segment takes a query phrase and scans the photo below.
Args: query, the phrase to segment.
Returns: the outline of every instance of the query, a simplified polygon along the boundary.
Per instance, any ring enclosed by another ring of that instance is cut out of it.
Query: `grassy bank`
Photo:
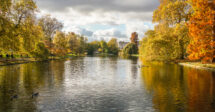
[[[54,60],[56,60],[68,58],[73,56],[64,56],[60,57],[49,57],[48,59],[34,58],[0,58],[0,66],[5,66],[10,65],[21,64],[33,62],[45,61]]]
[[[214,70],[215,72],[215,63],[209,64],[204,64],[200,62],[180,62],[182,63],[178,63],[181,65],[190,67],[194,68],[201,69]]]

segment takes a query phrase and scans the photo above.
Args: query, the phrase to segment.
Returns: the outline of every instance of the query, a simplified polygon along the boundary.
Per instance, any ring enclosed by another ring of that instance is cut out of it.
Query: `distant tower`
[[[135,43],[138,47],[138,36],[137,32],[133,32],[131,35],[131,39],[130,37],[131,43]]]

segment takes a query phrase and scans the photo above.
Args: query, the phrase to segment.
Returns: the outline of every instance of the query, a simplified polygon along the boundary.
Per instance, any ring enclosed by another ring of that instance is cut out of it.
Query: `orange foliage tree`
[[[137,45],[138,45],[138,36],[137,32],[133,32],[131,35],[131,39],[130,37],[131,43],[133,43]]]
[[[215,46],[214,27],[214,16],[215,12],[213,6],[214,8],[214,4],[215,0],[211,1],[211,3],[208,2],[211,0],[191,0],[191,4],[194,10],[194,12],[190,19],[188,26],[189,26],[189,30],[191,39],[191,41],[188,47],[189,59],[194,60],[200,60],[205,63],[212,62],[215,56]]]

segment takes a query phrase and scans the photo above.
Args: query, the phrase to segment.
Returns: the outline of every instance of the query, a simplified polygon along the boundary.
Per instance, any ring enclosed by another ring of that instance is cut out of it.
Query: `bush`
[[[138,49],[137,45],[133,43],[130,43],[126,45],[123,49],[123,54],[126,55],[138,54]]]
[[[48,58],[50,54],[48,50],[45,46],[44,43],[40,42],[38,43],[37,43],[35,51],[31,54],[34,54],[32,55],[38,58],[47,59]]]

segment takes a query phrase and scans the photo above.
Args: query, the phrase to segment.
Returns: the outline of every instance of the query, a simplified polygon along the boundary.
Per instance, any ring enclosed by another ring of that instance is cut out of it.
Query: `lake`
[[[192,68],[180,66],[181,65],[159,62],[146,62],[136,58],[132,59],[123,59],[115,57],[84,57],[80,58],[74,58],[63,60],[59,60],[43,62],[39,62],[0,67],[0,112],[79,112],[215,112],[215,72],[204,70],[200,70]],[[38,92],[39,96],[32,97],[32,94]],[[141,63],[147,66],[142,68],[138,67]],[[13,98],[11,97],[18,94],[18,98]]]

